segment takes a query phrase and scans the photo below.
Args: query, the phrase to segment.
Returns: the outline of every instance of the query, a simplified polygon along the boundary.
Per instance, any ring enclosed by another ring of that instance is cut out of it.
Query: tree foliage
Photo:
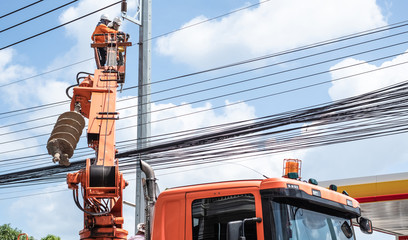
[[[61,238],[60,237],[49,234],[50,235],[45,236],[47,237],[41,238],[41,240],[61,240]]]
[[[15,240],[19,237],[17,236],[22,233],[22,231],[16,228],[13,229],[10,225],[11,224],[5,224],[0,226],[0,239],[5,240]],[[26,237],[21,235],[20,240],[27,240]],[[28,240],[36,240],[32,237],[28,237],[30,238]]]
[[[17,239],[19,234],[23,233],[22,231],[16,228],[13,229],[10,225],[11,224],[5,224],[0,226],[0,240],[15,240]],[[43,240],[61,240],[61,238],[60,237],[49,234],[45,237],[40,239]],[[27,239],[24,235],[20,237],[20,240],[31,240],[35,240],[34,237],[30,237]]]

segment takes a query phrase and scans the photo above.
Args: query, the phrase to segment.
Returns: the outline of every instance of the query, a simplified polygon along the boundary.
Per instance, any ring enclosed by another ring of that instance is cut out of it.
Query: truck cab
[[[268,178],[270,179],[222,182],[182,187],[166,190],[159,195],[155,206],[152,230],[152,240],[159,240],[181,239],[188,240],[236,240],[241,239],[256,240],[274,240],[319,239],[342,240],[355,239],[353,223],[359,223],[362,230],[368,233],[372,232],[371,221],[361,217],[359,202],[345,194],[313,184],[299,179],[281,178]]]

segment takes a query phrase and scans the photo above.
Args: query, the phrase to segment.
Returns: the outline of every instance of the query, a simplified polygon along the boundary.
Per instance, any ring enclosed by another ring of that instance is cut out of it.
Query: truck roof
[[[262,181],[261,179],[254,179],[250,180],[238,180],[228,181],[218,182],[204,183],[177,187],[166,189],[165,192],[182,192],[199,191],[214,190],[219,189],[232,188],[253,187],[259,187],[259,186]]]
[[[353,208],[359,207],[359,203],[354,199],[346,195],[323,187],[298,180],[291,179],[285,178],[270,178],[266,179],[242,180],[208,183],[185,186],[168,189],[161,193],[161,195],[170,195],[175,194],[195,192],[217,190],[225,189],[244,188],[242,189],[251,188],[258,188],[260,192],[262,190],[281,188],[295,188],[303,191],[310,195],[314,195],[316,191],[320,192],[320,197],[326,199],[346,205],[352,206]]]

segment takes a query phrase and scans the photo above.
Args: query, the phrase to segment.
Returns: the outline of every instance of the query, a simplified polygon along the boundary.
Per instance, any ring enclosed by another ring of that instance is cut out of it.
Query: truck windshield
[[[265,239],[268,240],[344,240],[354,240],[354,234],[350,225],[350,219],[334,216],[319,212],[309,210],[288,204],[276,202],[270,199],[270,200],[264,202],[264,223]]]

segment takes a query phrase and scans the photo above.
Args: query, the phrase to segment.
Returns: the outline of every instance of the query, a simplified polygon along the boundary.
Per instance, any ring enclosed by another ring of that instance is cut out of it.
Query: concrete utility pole
[[[138,103],[137,134],[137,149],[148,147],[149,143],[148,137],[150,137],[151,133],[150,124],[151,120],[150,115],[150,94],[151,72],[151,24],[151,10],[152,0],[136,0],[138,4],[138,8],[135,17],[127,16],[127,0],[122,0],[122,17],[127,20],[138,25],[139,25],[139,56],[138,79]],[[144,196],[141,184],[142,174],[140,166],[141,157],[138,157],[136,161],[136,198],[134,208],[135,206],[135,235],[137,231],[137,224],[144,222],[144,211],[145,206],[142,197]]]
[[[150,113],[151,109],[150,104],[150,94],[151,72],[151,40],[150,42],[151,34],[151,0],[142,0],[141,15],[141,25],[139,29],[139,62],[138,85],[138,112],[137,125],[138,123],[137,132],[137,149],[141,149],[146,147],[150,144],[148,138],[151,134],[150,124],[151,120]],[[142,173],[140,167],[140,156],[137,160],[136,177],[136,196],[135,219],[135,232],[137,232],[137,224],[145,221],[144,219],[143,208],[144,210],[143,192],[141,184]]]

